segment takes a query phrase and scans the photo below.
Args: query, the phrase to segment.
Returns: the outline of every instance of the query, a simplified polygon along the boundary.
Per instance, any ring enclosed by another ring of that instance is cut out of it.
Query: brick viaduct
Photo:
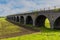
[[[27,13],[17,14],[12,15],[8,15],[7,18],[10,22],[11,21],[22,24],[22,25],[31,24],[34,26],[45,26],[44,23],[46,18],[48,18],[48,19],[50,22],[50,28],[53,29],[60,29],[60,12],[57,12],[53,10],[45,10],[43,11],[39,11]]]

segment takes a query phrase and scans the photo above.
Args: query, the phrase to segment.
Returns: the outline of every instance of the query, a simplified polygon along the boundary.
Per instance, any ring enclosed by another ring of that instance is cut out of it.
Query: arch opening
[[[19,21],[19,17],[18,15],[16,20],[17,20],[18,23]]]
[[[26,20],[26,24],[33,25],[33,20],[31,16],[27,16]]]
[[[16,19],[14,15],[14,17],[14,22]]]
[[[13,20],[13,16],[12,15],[11,20]]]
[[[55,20],[54,25],[54,29],[60,29],[60,17],[59,17]]]
[[[24,17],[22,15],[20,18],[20,23],[23,24],[24,24]]]
[[[12,20],[14,20],[14,17],[12,17]]]
[[[50,24],[49,20],[46,16],[42,15],[40,15],[36,18],[35,23],[35,25],[39,27],[43,27],[50,28]]]

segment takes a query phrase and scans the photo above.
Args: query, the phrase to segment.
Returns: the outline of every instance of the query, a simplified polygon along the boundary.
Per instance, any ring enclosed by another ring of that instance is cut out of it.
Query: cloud
[[[37,10],[38,9],[39,10],[45,8],[47,9],[48,7],[53,8],[55,6],[60,7],[60,0],[0,0],[0,16],[4,16],[12,14],[16,14],[24,12],[32,11],[33,10]]]

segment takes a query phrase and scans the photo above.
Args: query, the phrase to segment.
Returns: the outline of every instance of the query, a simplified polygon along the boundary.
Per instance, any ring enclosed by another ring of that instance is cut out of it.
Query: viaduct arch
[[[34,26],[39,26],[37,27],[46,26],[44,25],[45,21],[45,20],[47,17],[50,22],[50,28],[53,29],[60,29],[60,12],[55,12],[51,10],[45,10],[47,11],[42,11],[32,12],[28,13],[20,14],[11,15],[7,16],[7,19],[10,21],[19,22],[19,23],[24,25],[28,24],[32,24]]]
[[[55,30],[56,29],[59,29],[60,27],[60,16],[55,20],[54,25]]]
[[[45,21],[47,17],[44,15],[40,15],[36,17],[38,18],[35,19],[35,25],[37,26],[41,26],[39,27],[44,26],[45,26]]]
[[[31,16],[27,16],[26,19],[26,24],[33,24],[33,20]]]
[[[23,24],[24,24],[24,17],[22,16],[20,16],[20,23]]]
[[[19,22],[19,16],[17,16],[16,21]]]

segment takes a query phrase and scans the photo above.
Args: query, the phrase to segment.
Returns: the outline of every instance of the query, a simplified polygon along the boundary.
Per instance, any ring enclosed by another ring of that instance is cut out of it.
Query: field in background
[[[43,28],[45,27],[40,27],[40,30],[42,31],[34,33],[25,35],[15,37],[2,39],[0,40],[60,40],[60,30],[55,30],[47,29],[51,27],[48,27],[48,24],[49,26],[49,21],[48,20],[44,23],[46,23],[45,26],[46,24],[47,28]],[[14,27],[16,26],[12,24],[9,26],[8,25],[9,28],[6,29],[12,29],[8,31],[10,31],[13,29],[11,28],[10,27],[16,28],[14,31],[18,32],[16,31],[19,31],[18,28]],[[4,21],[8,22],[4,19],[1,19],[1,22],[6,22]],[[9,24],[7,23],[6,23],[4,24]],[[4,26],[3,28],[5,28]],[[12,25],[14,26],[11,26]],[[0,27],[0,29],[1,29],[1,28]],[[0,33],[1,33],[1,32],[0,31]],[[8,33],[9,33],[10,32],[8,32]]]

